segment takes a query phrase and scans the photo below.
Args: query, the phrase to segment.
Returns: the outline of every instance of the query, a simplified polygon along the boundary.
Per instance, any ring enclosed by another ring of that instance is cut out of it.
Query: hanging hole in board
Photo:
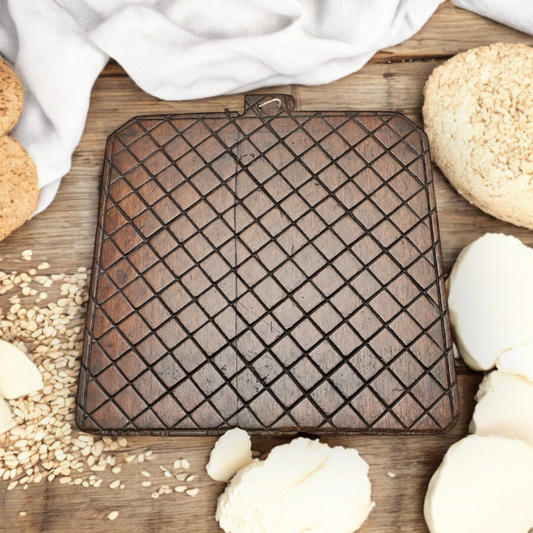
[[[279,110],[282,106],[282,102],[281,99],[277,98],[273,98],[269,100],[258,105],[259,108],[261,108],[267,105],[272,103],[276,103]]]
[[[274,116],[279,114],[283,110],[290,114],[294,105],[294,100],[290,97],[286,97],[282,96],[280,97],[274,96],[256,105],[265,116]]]

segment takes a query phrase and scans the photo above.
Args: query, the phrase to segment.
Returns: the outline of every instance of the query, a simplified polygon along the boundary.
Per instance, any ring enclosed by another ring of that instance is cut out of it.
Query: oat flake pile
[[[75,274],[46,275],[49,264],[41,263],[38,267],[18,272],[0,272],[0,296],[9,294],[10,309],[0,308],[0,339],[13,343],[33,360],[43,376],[44,388],[23,398],[9,401],[15,425],[12,429],[0,436],[0,479],[7,483],[7,490],[18,488],[27,489],[30,483],[51,482],[56,479],[62,484],[100,487],[105,480],[100,475],[109,469],[115,478],[107,485],[111,489],[126,489],[120,478],[121,470],[135,467],[138,471],[138,483],[147,489],[152,498],[175,492],[195,497],[200,490],[190,483],[197,477],[189,472],[190,464],[186,459],[177,459],[170,467],[148,465],[145,461],[154,461],[155,457],[150,450],[129,452],[127,438],[94,437],[80,432],[74,425],[75,409],[75,398],[83,338],[83,327],[88,288],[89,273],[86,268],[79,268]],[[22,253],[23,260],[32,261],[32,252],[28,250]],[[107,516],[111,520],[117,519],[118,513],[114,511]]]

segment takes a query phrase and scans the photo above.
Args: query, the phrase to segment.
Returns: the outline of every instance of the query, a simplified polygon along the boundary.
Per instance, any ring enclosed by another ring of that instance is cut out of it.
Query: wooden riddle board
[[[87,330],[78,397],[77,423],[83,430],[106,434],[218,434],[236,425],[256,434],[378,432],[437,432],[451,428],[457,416],[457,396],[449,326],[444,295],[440,249],[427,140],[421,130],[398,113],[292,112],[293,102],[288,96],[247,96],[244,115],[229,113],[134,118],[109,138],[106,151]]]

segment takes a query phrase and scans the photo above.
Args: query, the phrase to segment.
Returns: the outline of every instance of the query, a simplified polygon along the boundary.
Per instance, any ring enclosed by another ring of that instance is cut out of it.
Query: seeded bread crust
[[[36,210],[39,194],[37,172],[33,161],[22,145],[7,135],[0,137],[0,241],[23,224],[32,214]]]
[[[425,86],[423,112],[425,128],[429,139],[432,157],[454,188],[471,203],[487,213],[507,222],[533,229],[533,49],[525,45],[501,43],[474,49],[457,55],[433,71]]]
[[[7,135],[13,128],[20,118],[24,104],[24,93],[23,88],[18,78],[6,62],[0,58],[0,136]]]

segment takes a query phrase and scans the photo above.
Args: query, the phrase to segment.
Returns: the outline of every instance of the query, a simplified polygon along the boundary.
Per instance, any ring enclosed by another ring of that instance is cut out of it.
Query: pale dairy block
[[[251,447],[251,440],[249,434],[245,431],[239,428],[233,428],[225,433],[219,438],[210,454],[210,460],[206,467],[206,471],[211,478],[216,481],[229,481],[235,474],[239,470],[252,462]]]
[[[476,396],[477,402],[470,427],[471,432],[481,436],[493,435],[522,440],[533,447],[533,384],[520,376],[497,371],[493,371],[484,377]]]
[[[430,533],[527,533],[533,525],[533,449],[522,441],[507,439],[502,437],[470,435],[451,446],[445,456],[440,466],[431,479],[424,503],[424,514]]]
[[[5,400],[0,397],[0,435],[4,433],[10,429],[13,425],[12,417],[9,406]]]
[[[43,388],[43,381],[40,372],[30,359],[20,350],[12,344],[0,339],[0,396],[6,399],[15,399],[39,390]]]
[[[368,476],[368,465],[353,448],[332,447],[318,441],[302,438],[298,438],[287,444],[275,447],[265,461],[255,460],[236,474],[219,499],[216,514],[220,527],[227,533],[352,533],[362,526],[374,505],[371,499],[371,485]]]
[[[496,365],[498,369],[506,373],[519,375],[533,383],[533,344],[528,343],[511,349],[504,352],[499,356]]]
[[[459,256],[452,270],[449,280],[449,295],[448,300],[451,324],[459,353],[469,367],[475,370],[489,370],[495,367],[498,358],[503,352],[527,343],[533,343],[533,250],[525,246],[516,238],[499,234],[487,234],[465,248]]]

